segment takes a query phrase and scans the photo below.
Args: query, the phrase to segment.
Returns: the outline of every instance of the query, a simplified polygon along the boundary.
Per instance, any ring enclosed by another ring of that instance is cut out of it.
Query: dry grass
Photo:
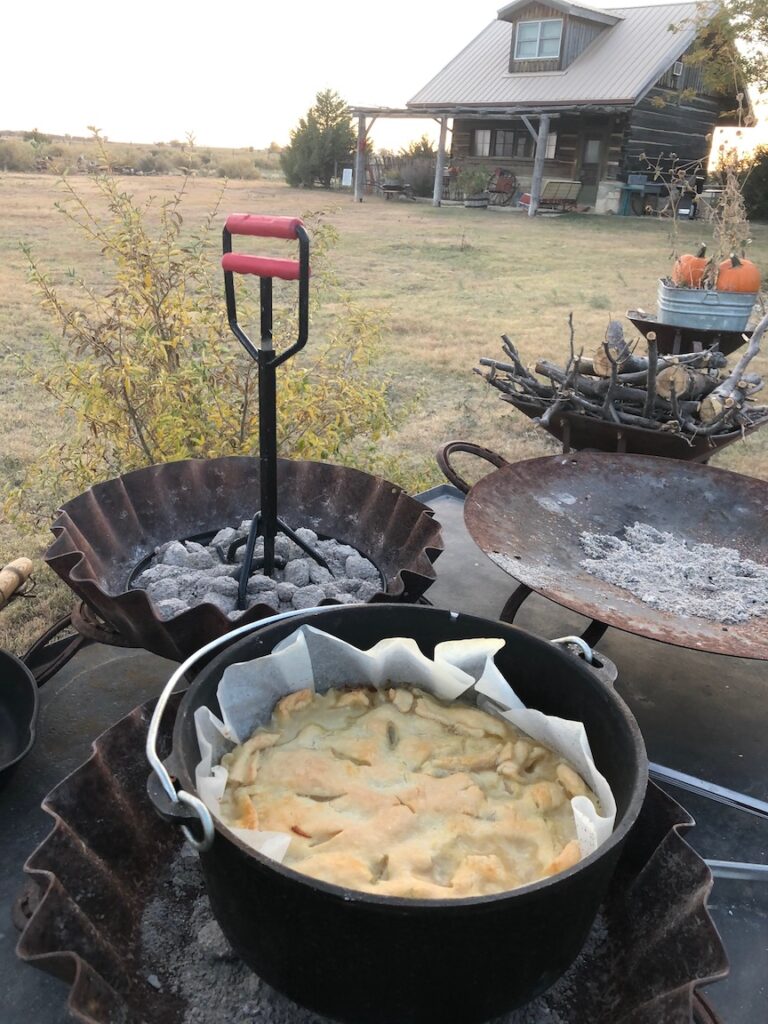
[[[529,364],[543,356],[562,360],[568,348],[567,313],[574,311],[577,347],[590,351],[600,344],[609,315],[620,316],[630,307],[655,308],[656,279],[669,270],[668,224],[659,221],[603,217],[529,218],[504,210],[477,211],[371,198],[360,206],[346,197],[294,191],[276,182],[231,182],[224,209],[293,215],[323,208],[341,235],[336,261],[339,276],[360,302],[386,311],[390,327],[377,370],[390,376],[393,403],[407,414],[396,434],[381,445],[403,483],[417,489],[442,482],[432,456],[439,443],[460,436],[499,450],[512,461],[556,451],[554,442],[509,407],[471,371],[481,355],[500,356],[499,334],[509,332]],[[71,265],[98,275],[99,254],[88,251],[53,207],[57,192],[56,180],[46,176],[0,175],[0,360],[0,429],[4,440],[1,455],[4,482],[18,481],[25,464],[67,424],[47,397],[16,375],[11,352],[27,352],[45,359],[44,339],[50,330],[27,279],[18,241],[30,241],[46,264],[63,272]],[[36,596],[0,612],[0,646],[19,651],[70,604],[69,593],[58,587],[51,573],[38,562]],[[768,430],[716,456],[714,464],[768,480],[768,435]],[[26,534],[0,520],[0,563],[24,553],[38,560],[50,540],[46,531]],[[186,225],[198,224],[213,204],[220,182],[203,178],[193,182],[184,205]],[[139,195],[174,191],[179,178],[126,179],[126,187]],[[768,264],[768,226],[754,226],[754,258],[765,268]],[[687,249],[709,234],[706,224],[681,224],[681,244]],[[87,193],[95,191],[93,182],[79,178],[77,184]],[[762,355],[756,368],[768,375],[768,356]],[[323,330],[320,316],[314,337]]]

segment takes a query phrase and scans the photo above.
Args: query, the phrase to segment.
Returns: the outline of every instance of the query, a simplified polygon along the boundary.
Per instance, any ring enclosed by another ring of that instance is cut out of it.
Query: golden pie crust
[[[320,696],[307,689],[288,695],[277,704],[271,722],[221,760],[230,775],[220,809],[224,822],[232,827],[291,833],[291,842],[283,863],[295,870],[331,883],[384,896],[414,898],[461,898],[503,892],[564,870],[581,859],[570,798],[583,793],[599,808],[597,799],[570,765],[502,719],[460,703],[444,703],[413,687],[331,690]]]

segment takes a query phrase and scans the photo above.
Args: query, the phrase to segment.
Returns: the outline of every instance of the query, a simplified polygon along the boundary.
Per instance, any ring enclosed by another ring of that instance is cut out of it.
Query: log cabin
[[[647,173],[656,162],[706,165],[714,126],[735,124],[736,89],[721,95],[706,87],[701,68],[689,60],[697,38],[705,30],[705,8],[699,3],[660,4],[599,10],[564,0],[515,0],[498,11],[497,17],[406,104],[407,112],[441,120],[440,177],[447,164],[465,166],[472,164],[511,171],[534,195],[529,213],[535,213],[542,182],[551,179],[580,181],[579,206],[598,212],[625,212],[628,177]],[[453,123],[450,149],[445,145],[449,121]]]

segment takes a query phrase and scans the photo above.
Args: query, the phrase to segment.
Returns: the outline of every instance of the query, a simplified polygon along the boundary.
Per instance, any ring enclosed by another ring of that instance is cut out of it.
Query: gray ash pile
[[[325,559],[330,571],[314,561],[298,545],[282,534],[275,538],[275,555],[286,563],[283,568],[276,569],[272,578],[257,570],[250,577],[247,587],[246,610],[257,604],[267,605],[276,612],[314,607],[329,599],[344,604],[366,602],[384,589],[379,569],[356,549],[332,539],[320,540],[312,529],[301,528],[295,531],[301,540],[313,548]],[[251,523],[246,519],[237,528],[227,527],[221,530],[206,544],[175,540],[157,547],[150,563],[133,582],[134,587],[146,590],[159,617],[168,619],[202,603],[211,603],[234,620],[243,613],[237,610],[238,579],[245,550],[244,545],[236,550],[234,563],[223,562],[220,552],[236,541],[247,536]],[[263,555],[263,538],[256,542],[255,557]]]
[[[667,531],[660,531],[646,524],[637,522],[623,529],[624,536],[583,532],[579,539],[587,557],[580,563],[583,568],[600,579],[630,592],[651,607],[678,615],[699,617],[726,625],[747,622],[750,618],[768,615],[768,566],[743,557],[733,548],[689,542]]]

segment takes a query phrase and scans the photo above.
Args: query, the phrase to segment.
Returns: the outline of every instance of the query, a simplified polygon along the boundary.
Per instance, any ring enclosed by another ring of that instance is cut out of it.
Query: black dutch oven
[[[39,705],[37,684],[33,675],[24,663],[7,651],[0,649],[0,786],[4,785],[21,759],[28,753],[34,744]]]
[[[248,848],[202,808],[209,832],[200,845],[201,862],[213,912],[236,953],[264,980],[306,1008],[350,1024],[479,1024],[530,1000],[550,986],[573,962],[586,938],[618,858],[643,802],[647,779],[647,758],[638,726],[624,702],[586,663],[564,649],[508,624],[420,606],[364,605],[317,609],[258,622],[205,665],[188,688],[177,713],[168,768],[184,789],[169,801],[170,779],[159,785],[152,727],[147,750],[156,772],[150,778],[150,795],[163,818],[190,825],[188,836],[200,837],[194,770],[200,758],[193,718],[196,708],[206,705],[220,715],[215,693],[223,671],[230,665],[264,656],[302,624],[312,625],[365,650],[389,636],[413,637],[428,657],[442,641],[478,637],[502,637],[507,643],[495,656],[496,664],[525,703],[545,713],[584,722],[597,767],[608,778],[618,806],[614,834],[597,851],[566,872],[507,893],[454,900],[423,900],[381,897],[336,886],[304,876]],[[158,722],[165,704],[164,693],[155,714]]]

